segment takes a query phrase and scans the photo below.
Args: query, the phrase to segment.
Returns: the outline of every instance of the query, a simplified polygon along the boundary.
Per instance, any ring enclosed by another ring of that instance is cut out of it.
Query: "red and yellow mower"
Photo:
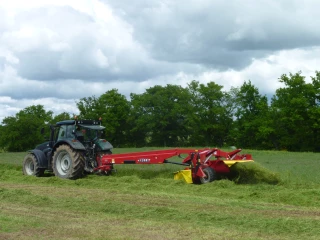
[[[160,150],[141,152],[118,154],[104,155],[98,158],[97,161],[98,166],[93,171],[102,172],[107,174],[111,173],[114,164],[162,164],[166,163],[186,166],[185,170],[181,170],[174,173],[174,179],[178,180],[182,179],[189,183],[198,183],[202,184],[214,181],[221,176],[227,176],[230,172],[230,167],[236,163],[251,162],[253,161],[250,154],[244,154],[242,155],[238,154],[241,150],[240,148],[230,152],[225,152],[217,148],[196,150],[190,149],[178,149]],[[171,161],[167,160],[175,156],[178,156],[184,158],[182,162]],[[185,158],[181,156],[185,154]]]

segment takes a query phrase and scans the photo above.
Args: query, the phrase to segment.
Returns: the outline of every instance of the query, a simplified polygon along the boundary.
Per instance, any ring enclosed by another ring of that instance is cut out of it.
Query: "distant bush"
[[[3,153],[8,152],[6,147],[0,147],[0,153]]]

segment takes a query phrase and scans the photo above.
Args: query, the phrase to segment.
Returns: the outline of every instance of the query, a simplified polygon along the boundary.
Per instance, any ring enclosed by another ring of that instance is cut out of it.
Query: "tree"
[[[86,98],[85,98],[81,98],[79,102],[76,103],[77,106],[80,113],[78,117],[84,119],[97,119],[102,116],[100,116],[100,112],[104,111],[102,110],[97,109],[100,107],[98,101],[98,99],[94,96]]]
[[[61,113],[57,115],[54,116],[51,122],[51,124],[54,124],[61,121],[65,120],[69,120],[73,119],[74,115],[73,117],[68,113],[65,112]]]
[[[275,95],[272,99],[272,103],[273,113],[275,117],[275,121],[274,125],[277,133],[277,147],[295,151],[307,151],[319,149],[316,140],[320,140],[318,136],[319,130],[319,123],[320,111],[319,113],[320,77],[319,72],[316,72],[316,77],[312,77],[312,83],[306,83],[305,77],[301,75],[301,71],[295,74],[282,75],[279,81],[284,83],[284,87],[277,89]]]
[[[128,130],[127,128],[127,124],[130,108],[129,102],[124,95],[118,93],[118,89],[112,89],[103,94],[98,98],[95,97],[83,98],[77,103],[78,108],[80,112],[79,118],[88,119],[97,119],[102,118],[103,124],[106,128],[106,136],[109,141],[116,146],[122,145],[126,143],[127,134]]]
[[[42,105],[33,105],[20,111],[13,117],[5,117],[2,123],[3,125],[1,131],[0,141],[2,146],[6,146],[9,151],[24,151],[29,149],[33,149],[39,143],[43,142],[43,137],[40,133],[40,129],[46,125],[46,123],[50,122],[52,118],[52,111],[45,111]]]
[[[320,72],[316,70],[315,74],[317,75],[315,77],[311,77],[312,81],[313,89],[313,98],[314,102],[312,102],[312,106],[309,111],[310,120],[312,124],[310,127],[312,132],[312,139],[309,140],[312,141],[313,145],[313,150],[319,152],[320,150],[320,145],[318,144],[320,141],[320,90]]]
[[[228,141],[229,130],[231,132],[232,120],[232,103],[230,100],[230,95],[222,91],[223,87],[213,82],[210,82],[205,85],[193,80],[188,86],[190,92],[191,98],[189,102],[192,110],[188,112],[188,121],[190,124],[192,131],[192,136],[191,145],[222,146]]]
[[[168,84],[167,86],[155,86],[146,90],[146,92],[140,95],[136,94],[131,94],[132,115],[137,117],[136,123],[133,131],[136,135],[140,131],[145,138],[147,144],[157,146],[176,146],[185,145],[188,140],[188,133],[186,123],[186,116],[189,104],[189,96],[188,91],[180,86],[172,85]]]
[[[148,138],[152,130],[153,125],[152,120],[153,122],[153,117],[149,110],[149,104],[147,103],[148,95],[146,94],[136,94],[130,93],[131,100],[130,105],[130,112],[128,122],[128,128],[129,128],[128,132],[129,142],[135,147],[140,147],[147,146],[150,141]]]
[[[268,103],[267,97],[260,94],[258,89],[249,81],[243,84],[240,88],[234,89],[235,93],[235,100],[236,106],[235,116],[236,118],[234,135],[237,141],[237,145],[246,148],[271,148],[270,141],[271,136],[274,131],[270,124],[271,119],[270,118]]]

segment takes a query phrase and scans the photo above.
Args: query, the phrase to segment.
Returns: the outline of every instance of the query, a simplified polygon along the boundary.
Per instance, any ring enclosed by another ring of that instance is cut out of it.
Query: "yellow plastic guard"
[[[186,183],[193,183],[191,174],[191,170],[181,170],[179,171],[174,173],[174,180],[179,180],[184,179]]]
[[[233,164],[238,163],[253,162],[253,160],[223,160],[223,162],[227,165],[229,166],[227,167],[231,167]]]

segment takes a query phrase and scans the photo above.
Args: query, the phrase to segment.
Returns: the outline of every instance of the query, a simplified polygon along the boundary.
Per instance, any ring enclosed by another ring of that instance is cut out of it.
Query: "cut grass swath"
[[[231,172],[230,179],[239,184],[255,184],[260,183],[275,184],[279,184],[281,181],[279,174],[275,173],[255,162],[250,162],[246,163],[237,163],[233,165],[230,169]]]

